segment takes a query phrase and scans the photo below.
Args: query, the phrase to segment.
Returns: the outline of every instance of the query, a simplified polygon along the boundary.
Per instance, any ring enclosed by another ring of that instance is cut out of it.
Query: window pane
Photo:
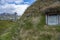
[[[60,23],[60,14],[59,16],[59,25]]]
[[[48,25],[54,25],[58,24],[58,20],[57,15],[50,15],[52,16],[48,16]]]

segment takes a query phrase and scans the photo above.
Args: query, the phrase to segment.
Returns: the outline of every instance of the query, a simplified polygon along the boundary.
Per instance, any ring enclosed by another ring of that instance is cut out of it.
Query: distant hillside
[[[45,7],[47,7],[52,4],[60,0],[37,0],[34,4],[29,7],[18,21],[15,23],[14,22],[10,25],[7,27],[11,26],[11,30],[10,28],[9,31],[3,34],[2,33],[0,39],[3,40],[60,40],[60,26],[49,26],[45,24],[45,16],[43,12],[40,10],[43,9]]]

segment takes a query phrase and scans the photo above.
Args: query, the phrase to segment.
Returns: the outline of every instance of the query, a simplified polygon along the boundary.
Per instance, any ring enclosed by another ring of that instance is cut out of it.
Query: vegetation
[[[41,7],[47,6],[53,3],[50,2],[52,1],[44,2],[44,4],[42,0],[41,3],[39,0],[32,5],[26,10],[25,14],[23,14],[23,15],[19,20],[15,22],[9,21],[0,21],[0,40],[58,40],[60,33],[60,26],[50,26],[45,24],[45,14],[44,14],[40,11],[40,7],[43,8]],[[27,16],[27,13],[29,13],[29,16]],[[38,4],[43,4],[41,5],[36,5]],[[53,2],[54,4],[54,1]]]

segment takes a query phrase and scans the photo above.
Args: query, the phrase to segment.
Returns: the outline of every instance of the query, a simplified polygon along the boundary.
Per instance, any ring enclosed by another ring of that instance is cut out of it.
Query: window
[[[58,18],[59,21],[58,21],[60,25],[60,14],[59,16],[59,20]]]
[[[60,18],[60,15],[46,15],[46,24],[51,25],[55,25],[60,24],[60,20],[59,22]]]

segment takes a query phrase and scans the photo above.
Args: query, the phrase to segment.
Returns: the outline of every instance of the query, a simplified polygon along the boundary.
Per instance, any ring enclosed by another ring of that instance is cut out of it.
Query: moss
[[[50,29],[55,28],[56,33],[57,32],[60,32],[60,25],[54,25],[52,26],[48,25],[48,26]],[[51,29],[50,31],[52,31]],[[49,31],[49,30],[48,29],[48,31]]]
[[[57,32],[60,32],[60,26],[56,26],[58,27],[55,27]]]
[[[47,35],[49,34],[46,35],[44,34],[39,36],[41,37],[37,39],[40,40],[51,40],[52,39],[52,35]]]
[[[37,26],[38,29],[43,30],[44,24],[45,26],[45,16],[42,12],[41,16],[40,21]]]
[[[33,25],[30,20],[32,19],[29,20],[24,20],[24,26],[23,24],[24,29],[29,29],[33,28]]]

